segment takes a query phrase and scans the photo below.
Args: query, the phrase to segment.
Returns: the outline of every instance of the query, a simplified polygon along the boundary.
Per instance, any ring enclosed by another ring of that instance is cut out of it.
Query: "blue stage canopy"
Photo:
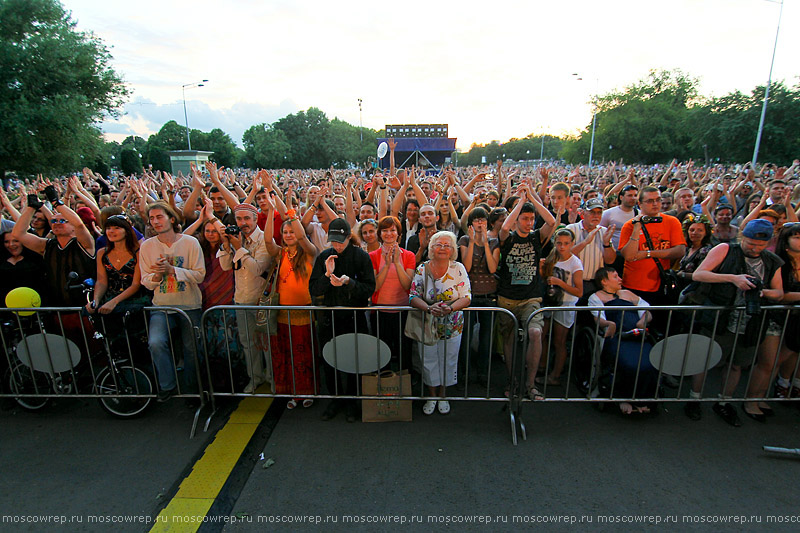
[[[415,137],[413,138],[399,138],[395,139],[397,146],[395,150],[395,162],[398,167],[402,166],[405,161],[408,160],[407,166],[411,164],[418,164],[418,159],[426,159],[432,164],[438,167],[445,163],[445,158],[450,157],[455,150],[457,138],[427,138]],[[389,158],[388,154],[381,161],[381,168],[389,168]],[[383,142],[388,142],[388,138],[377,138],[378,143]]]

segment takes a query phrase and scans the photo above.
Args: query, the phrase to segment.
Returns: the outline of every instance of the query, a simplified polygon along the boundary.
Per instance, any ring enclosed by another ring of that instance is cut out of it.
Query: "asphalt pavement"
[[[800,410],[776,405],[776,415],[763,425],[747,419],[739,429],[724,424],[705,404],[703,421],[693,422],[684,417],[680,405],[669,406],[656,418],[629,419],[610,409],[602,414],[586,404],[525,404],[523,416],[528,428],[528,439],[512,446],[507,416],[497,403],[453,402],[452,414],[424,416],[416,404],[412,423],[347,423],[342,415],[329,422],[320,421],[324,401],[309,409],[283,410],[283,401],[276,401],[265,420],[258,447],[248,446],[225,491],[228,505],[215,505],[199,531],[393,531],[450,530],[485,531],[533,529],[560,531],[627,531],[648,529],[690,531],[797,531],[797,509],[800,460],[763,453],[763,444],[800,448]],[[0,455],[3,459],[0,500],[4,516],[83,516],[83,522],[62,524],[28,523],[2,524],[2,531],[149,531],[150,523],[89,523],[89,516],[153,518],[165,506],[226,417],[224,412],[213,419],[211,431],[189,440],[192,414],[179,399],[157,406],[140,419],[123,421],[110,418],[92,401],[61,400],[41,413],[28,413],[4,401],[0,416]]]

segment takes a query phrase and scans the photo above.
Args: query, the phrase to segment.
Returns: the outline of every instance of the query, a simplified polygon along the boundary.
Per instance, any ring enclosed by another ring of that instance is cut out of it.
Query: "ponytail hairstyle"
[[[555,265],[559,260],[557,249],[553,246],[544,263],[541,268],[541,275],[545,278],[552,276]],[[552,239],[553,243],[558,236],[569,236],[573,244],[575,240],[575,234],[570,230],[564,227],[562,227],[556,231]]]

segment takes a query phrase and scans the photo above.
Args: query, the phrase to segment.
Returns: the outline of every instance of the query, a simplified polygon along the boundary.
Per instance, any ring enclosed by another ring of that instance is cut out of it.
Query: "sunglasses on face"
[[[69,221],[63,218],[54,218],[50,219],[50,225],[57,224],[65,224]]]

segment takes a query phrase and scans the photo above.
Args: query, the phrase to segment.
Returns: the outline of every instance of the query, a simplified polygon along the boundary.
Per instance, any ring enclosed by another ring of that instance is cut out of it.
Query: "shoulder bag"
[[[680,286],[678,277],[676,272],[664,268],[659,259],[651,257],[659,270],[661,281],[660,287],[658,291],[668,304],[677,304],[680,294]],[[642,228],[642,232],[645,238],[646,244],[649,250],[655,251],[653,245],[651,238],[645,224],[640,221]]]
[[[415,309],[408,312],[407,322],[405,328],[405,335],[413,340],[417,341],[429,346],[435,345],[439,340],[439,335],[435,321],[435,317],[424,311]],[[427,297],[427,288],[430,277],[428,270],[427,264],[423,264],[423,295]]]

